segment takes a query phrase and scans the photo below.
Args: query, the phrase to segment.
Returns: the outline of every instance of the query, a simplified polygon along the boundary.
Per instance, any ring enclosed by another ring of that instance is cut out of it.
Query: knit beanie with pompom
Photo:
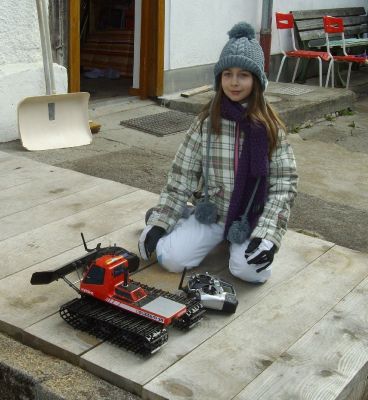
[[[220,83],[222,70],[223,71],[228,68],[237,67],[248,71],[257,76],[261,84],[262,90],[264,91],[268,83],[267,78],[264,72],[264,54],[262,49],[255,37],[255,32],[253,27],[249,24],[245,22],[241,22],[237,24],[228,32],[229,40],[224,47],[220,55],[220,57],[214,68],[215,82],[215,90],[218,90]]]

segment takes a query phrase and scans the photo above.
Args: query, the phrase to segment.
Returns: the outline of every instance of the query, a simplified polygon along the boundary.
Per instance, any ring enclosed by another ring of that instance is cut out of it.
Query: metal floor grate
[[[275,87],[269,90],[270,93],[283,94],[292,95],[296,96],[308,93],[314,91],[314,88],[307,87],[303,87],[298,85],[293,84],[291,85],[283,84],[283,85],[279,87]]]
[[[191,114],[188,114],[178,111],[171,110],[173,111],[162,112],[162,113],[126,120],[121,121],[120,124],[134,129],[152,134],[158,136],[163,136],[186,130],[189,128],[195,117]]]

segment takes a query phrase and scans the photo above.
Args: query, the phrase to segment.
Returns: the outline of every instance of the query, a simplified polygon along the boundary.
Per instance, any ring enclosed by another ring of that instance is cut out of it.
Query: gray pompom
[[[215,204],[210,202],[206,202],[205,201],[198,203],[196,206],[195,212],[195,216],[198,221],[199,222],[208,225],[216,222],[217,220],[217,208]]]
[[[245,37],[249,39],[250,40],[255,38],[255,32],[253,27],[249,24],[245,22],[241,22],[237,24],[233,26],[233,27],[228,33],[230,39],[233,38],[238,38]]]
[[[248,221],[234,221],[230,227],[227,236],[227,240],[228,240],[232,243],[236,244],[240,244],[244,243],[246,239],[250,236],[250,227]]]

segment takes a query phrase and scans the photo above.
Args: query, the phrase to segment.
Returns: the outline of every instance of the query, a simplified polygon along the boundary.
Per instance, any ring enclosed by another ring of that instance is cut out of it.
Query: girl
[[[216,94],[190,128],[174,159],[167,183],[161,193],[158,206],[152,209],[145,228],[139,239],[139,248],[142,258],[148,259],[156,249],[157,261],[170,272],[181,272],[185,267],[190,268],[198,266],[207,254],[225,238],[230,242],[229,270],[235,276],[246,281],[256,283],[265,282],[270,276],[274,254],[280,246],[282,237],[286,230],[292,203],[296,193],[297,179],[294,155],[285,137],[284,125],[263,96],[267,81],[264,71],[264,57],[262,49],[256,40],[254,30],[248,23],[239,23],[229,31],[229,40],[223,49],[214,69]],[[189,209],[186,203],[190,200],[196,207]]]

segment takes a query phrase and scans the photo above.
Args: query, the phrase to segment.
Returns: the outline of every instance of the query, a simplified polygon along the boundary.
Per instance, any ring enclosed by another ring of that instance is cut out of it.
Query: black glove
[[[257,238],[253,238],[250,242],[245,252],[245,257],[247,260],[248,264],[253,264],[257,267],[256,272],[258,273],[267,268],[273,261],[275,253],[277,249],[275,244],[270,241],[266,239]]]
[[[160,238],[164,236],[166,233],[165,229],[161,227],[152,225],[147,225],[143,231],[139,239],[138,245],[141,256],[144,260],[148,260],[156,249],[157,244]]]

